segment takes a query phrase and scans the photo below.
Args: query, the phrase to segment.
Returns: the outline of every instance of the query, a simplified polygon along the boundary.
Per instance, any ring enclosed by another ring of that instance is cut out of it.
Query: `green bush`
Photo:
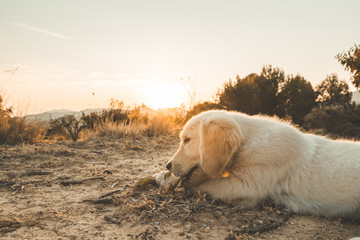
[[[311,132],[327,134],[335,138],[339,137],[346,138],[360,138],[360,105],[357,105],[354,103],[346,105],[328,106],[315,108],[305,117],[305,121],[303,127],[306,130]]]

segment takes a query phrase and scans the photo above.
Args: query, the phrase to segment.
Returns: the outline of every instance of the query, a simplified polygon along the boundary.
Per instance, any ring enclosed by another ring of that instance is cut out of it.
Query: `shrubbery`
[[[0,95],[0,144],[11,144],[20,143],[33,143],[42,140],[44,133],[44,123],[42,122],[30,121],[24,117],[12,117],[12,107],[5,108],[3,101],[3,99]]]
[[[60,139],[69,138],[75,141],[79,139],[80,135],[86,131],[101,134],[117,134],[122,137],[133,136],[154,136],[170,134],[176,131],[192,117],[204,111],[214,109],[224,109],[234,111],[240,111],[251,115],[256,114],[276,115],[281,118],[289,119],[307,131],[331,135],[334,136],[360,138],[360,106],[351,102],[352,95],[346,82],[339,80],[336,74],[329,75],[319,84],[313,88],[310,82],[300,75],[286,75],[282,69],[269,65],[263,67],[260,74],[254,73],[248,75],[243,78],[237,75],[235,81],[230,80],[217,90],[216,96],[213,102],[205,102],[195,105],[188,111],[183,110],[181,114],[174,116],[159,115],[151,118],[147,115],[141,113],[141,106],[133,109],[126,108],[122,101],[111,99],[110,108],[101,112],[96,112],[77,118],[73,116],[66,116],[51,121],[46,133],[46,138]],[[44,124],[37,122],[30,122],[26,118],[12,117],[12,108],[6,108],[0,95],[0,144],[11,144],[19,142],[35,142],[42,139],[45,131]],[[360,89],[360,45],[356,45],[348,51],[337,55],[338,60],[352,75],[352,82],[356,88]]]
[[[322,107],[317,107],[313,109],[310,114],[305,117],[305,123],[303,126],[304,129],[308,131],[320,134],[328,135],[333,138],[353,138],[360,139],[360,105],[357,105],[354,103],[351,104],[343,105],[334,105]]]
[[[120,137],[136,136],[137,135],[153,137],[153,136],[166,135],[171,133],[176,129],[175,118],[171,116],[165,116],[160,114],[151,118],[146,114],[141,114],[141,106],[132,108],[134,109],[124,108],[124,102],[112,99],[109,109],[98,112],[94,112],[87,115],[84,114],[77,119],[73,116],[65,116],[51,121],[50,126],[47,132],[47,138],[54,139],[71,138],[72,140],[77,141],[83,132],[105,135],[116,135]]]

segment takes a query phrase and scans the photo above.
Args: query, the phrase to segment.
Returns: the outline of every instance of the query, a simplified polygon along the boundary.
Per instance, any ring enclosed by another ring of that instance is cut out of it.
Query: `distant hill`
[[[45,121],[53,120],[68,115],[73,115],[77,118],[81,117],[83,112],[86,116],[87,115],[94,112],[101,112],[107,108],[98,108],[96,109],[87,109],[80,111],[74,111],[65,109],[48,111],[43,113],[30,115],[27,115],[26,118],[30,120]],[[141,106],[140,109],[140,113],[144,115],[146,114],[151,118],[158,115],[159,114],[175,116],[178,111],[179,113],[180,109],[181,108],[168,108],[160,109],[156,111],[146,106]]]
[[[80,111],[74,111],[65,109],[48,111],[43,113],[30,115],[27,115],[26,118],[30,120],[46,121],[53,120],[58,118],[63,117],[67,115],[73,115],[77,118],[81,118],[83,112],[86,116],[87,115],[93,112],[100,112],[106,109],[104,108],[99,108],[97,109],[87,109]]]

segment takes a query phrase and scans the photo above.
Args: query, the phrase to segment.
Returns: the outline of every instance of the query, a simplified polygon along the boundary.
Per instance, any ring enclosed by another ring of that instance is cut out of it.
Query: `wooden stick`
[[[111,192],[110,192],[100,196],[99,199],[107,197],[120,192],[123,190],[116,190]]]
[[[44,171],[32,171],[24,173],[23,173],[20,175],[24,176],[28,176],[43,175],[48,175],[52,174],[52,172]]]
[[[81,184],[87,181],[94,180],[104,180],[104,177],[92,177],[94,178],[89,178],[85,179],[75,180],[62,181],[59,183],[65,186],[67,186],[77,184]]]
[[[81,202],[89,202],[95,204],[111,204],[113,203],[112,198],[98,198],[100,199],[92,200],[84,200]]]

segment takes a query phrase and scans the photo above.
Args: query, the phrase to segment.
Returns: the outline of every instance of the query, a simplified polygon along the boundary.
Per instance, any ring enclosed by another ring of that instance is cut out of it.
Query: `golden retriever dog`
[[[207,111],[194,117],[187,122],[180,136],[181,142],[178,150],[166,166],[169,171],[161,172],[154,177],[160,186],[175,182],[182,178],[185,182],[185,186],[193,191],[207,192],[212,198],[228,201],[237,201],[247,208],[253,207],[263,200],[269,199],[288,208],[292,211],[298,213],[321,215],[328,217],[343,217],[353,219],[360,219],[360,142],[337,140],[331,140],[321,136],[303,133],[290,124],[274,118],[259,116],[250,116],[241,113],[222,111]]]

